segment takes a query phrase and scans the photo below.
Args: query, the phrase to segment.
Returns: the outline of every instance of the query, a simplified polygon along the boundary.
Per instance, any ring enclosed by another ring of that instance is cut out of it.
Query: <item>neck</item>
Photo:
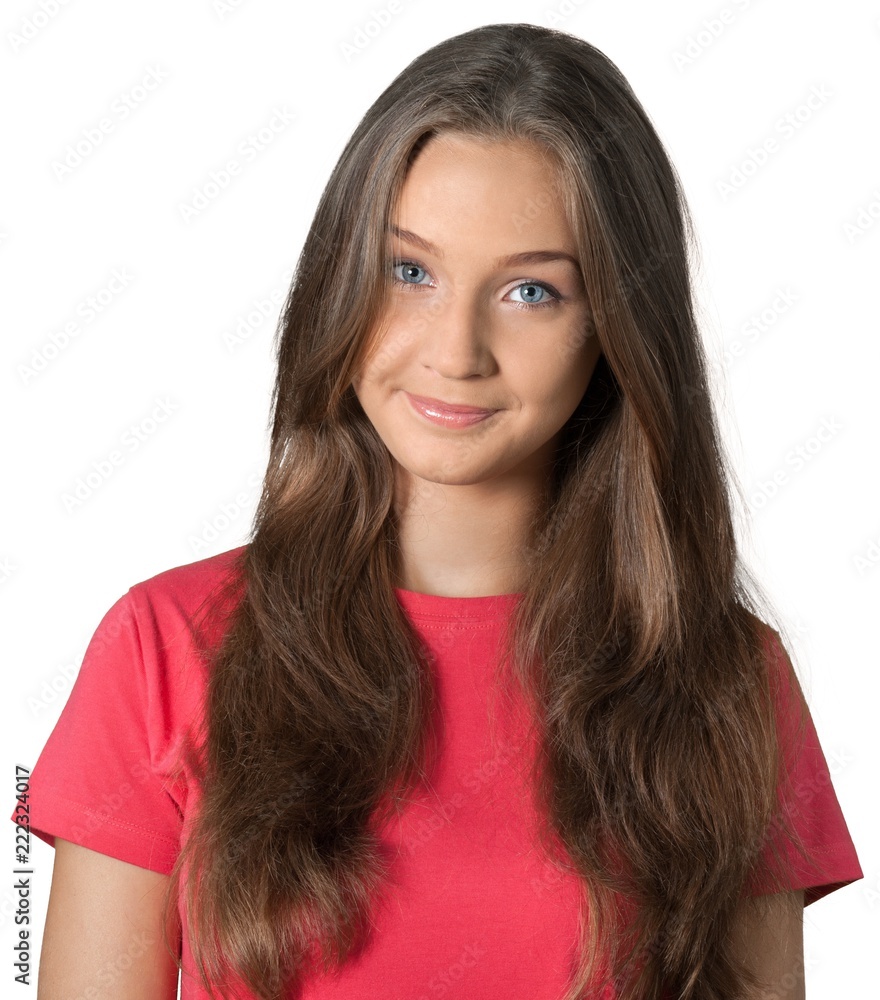
[[[421,480],[409,481],[398,504],[400,560],[397,586],[422,593],[453,597],[473,597],[522,592],[527,578],[526,554],[532,538],[533,520],[541,497],[533,482],[523,482],[513,489],[509,480],[500,480],[472,485],[447,485]]]

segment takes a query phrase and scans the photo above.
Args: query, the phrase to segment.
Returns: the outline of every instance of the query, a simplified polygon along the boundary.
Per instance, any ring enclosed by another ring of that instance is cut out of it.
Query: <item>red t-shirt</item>
[[[373,915],[373,931],[368,946],[339,973],[307,982],[295,996],[304,1000],[386,996],[392,984],[395,1000],[426,1000],[447,994],[475,999],[513,996],[555,1000],[563,995],[574,968],[578,897],[576,881],[551,864],[535,842],[537,822],[527,781],[529,744],[521,718],[493,698],[495,742],[490,742],[487,710],[502,625],[518,594],[465,598],[438,597],[397,589],[397,598],[432,652],[442,719],[442,752],[431,784],[382,835],[392,860],[393,892],[382,896]],[[199,792],[192,778],[168,780],[181,732],[201,715],[205,673],[192,645],[189,621],[207,592],[228,576],[236,549],[161,573],[132,587],[105,615],[92,638],[68,700],[30,775],[30,823],[33,833],[52,846],[56,835],[101,853],[165,874],[169,873],[192,819]],[[791,888],[804,888],[806,905],[863,876],[812,721],[796,757],[797,823],[814,863]],[[184,938],[182,1000],[207,1000],[196,980],[189,945]],[[789,663],[776,639],[776,663]]]

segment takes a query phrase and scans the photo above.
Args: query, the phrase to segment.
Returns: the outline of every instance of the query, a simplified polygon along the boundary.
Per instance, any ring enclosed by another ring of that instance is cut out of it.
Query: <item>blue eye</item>
[[[511,300],[513,305],[521,309],[536,309],[557,306],[563,298],[555,289],[543,282],[533,281],[520,282],[511,292],[519,292],[523,297],[521,301]]]
[[[392,273],[394,280],[401,284],[414,285],[421,284],[420,280],[410,280],[413,271],[420,271],[427,275],[426,269],[411,261],[401,260],[392,261]],[[406,277],[400,278],[394,273],[399,267],[403,267]]]
[[[523,295],[523,299],[519,301],[514,300],[516,305],[539,305],[550,304],[544,299],[551,294],[546,286],[540,283],[534,282],[529,282],[518,285],[513,291],[518,292]]]
[[[551,307],[559,303],[563,297],[554,289],[542,281],[524,281],[511,290],[522,293],[523,299],[519,301],[512,299],[511,304],[521,309],[533,309]],[[426,278],[428,274],[426,269],[412,260],[396,259],[390,262],[390,269],[392,280],[395,284],[413,290],[430,287],[430,283],[420,279],[418,271]],[[404,277],[398,277],[397,268],[403,268]]]

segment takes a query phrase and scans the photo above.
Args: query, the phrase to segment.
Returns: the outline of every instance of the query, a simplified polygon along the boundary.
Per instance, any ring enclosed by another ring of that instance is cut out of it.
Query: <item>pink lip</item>
[[[447,403],[432,398],[416,396],[405,393],[414,409],[432,422],[447,426],[466,426],[484,420],[499,411],[496,410],[462,406]]]

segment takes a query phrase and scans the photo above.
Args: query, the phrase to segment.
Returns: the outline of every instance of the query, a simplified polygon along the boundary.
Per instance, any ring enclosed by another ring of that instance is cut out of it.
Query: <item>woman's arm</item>
[[[804,897],[803,890],[782,893],[760,898],[768,908],[766,915],[759,914],[749,906],[743,907],[735,927],[734,940],[736,952],[763,981],[767,1000],[805,1000],[805,987],[803,945],[803,919]]]
[[[115,859],[56,837],[54,867],[40,959],[37,1000],[67,1000],[73,996],[99,1000],[176,1000],[178,969],[165,948],[162,936],[162,915],[167,876]],[[179,919],[169,933],[172,943],[179,938]]]

